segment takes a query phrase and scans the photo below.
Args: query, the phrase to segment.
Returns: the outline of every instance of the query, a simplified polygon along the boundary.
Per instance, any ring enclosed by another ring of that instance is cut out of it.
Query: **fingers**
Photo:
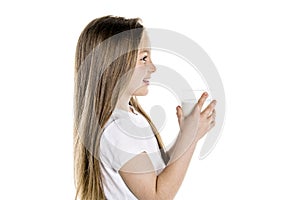
[[[217,123],[213,120],[210,124],[209,128],[207,132],[211,130],[216,124]]]
[[[183,116],[183,112],[181,107],[179,106],[177,106],[176,109],[176,113],[178,120],[179,125],[180,125],[184,117]]]
[[[213,111],[212,110],[211,115],[208,116],[208,119],[213,120],[215,119],[216,115],[216,111],[214,108]]]
[[[202,111],[202,115],[203,114],[207,116],[210,116],[213,111],[215,107],[217,102],[215,101],[217,100],[213,100],[205,109],[205,110]]]
[[[205,92],[201,95],[200,99],[199,99],[197,104],[200,110],[202,110],[203,105],[208,96],[208,94],[209,93]]]
[[[208,131],[209,131],[214,127],[216,123],[215,120],[216,116],[216,112],[214,108],[211,114],[207,119],[209,123],[209,126]]]

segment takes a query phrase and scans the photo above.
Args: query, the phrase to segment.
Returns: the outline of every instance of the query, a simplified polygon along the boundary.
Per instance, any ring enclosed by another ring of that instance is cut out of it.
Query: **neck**
[[[125,94],[121,96],[117,103],[116,108],[127,111],[131,111],[129,107],[129,103],[131,96],[132,95],[125,95]]]

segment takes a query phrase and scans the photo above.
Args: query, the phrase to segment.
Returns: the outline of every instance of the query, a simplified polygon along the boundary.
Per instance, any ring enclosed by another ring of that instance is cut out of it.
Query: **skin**
[[[137,62],[131,79],[128,86],[125,90],[124,93],[119,100],[117,104],[117,108],[129,111],[131,111],[128,106],[129,99],[133,96],[144,96],[148,94],[148,87],[150,83],[146,81],[151,79],[151,74],[155,72],[156,71],[156,67],[154,65],[151,60],[151,51],[149,47],[150,46],[148,36],[144,33],[141,41],[140,46],[138,53]]]
[[[216,114],[215,110],[216,100],[212,101],[206,109],[201,112],[201,109],[208,95],[205,92],[200,98],[194,109],[190,115],[184,118],[181,106],[176,107],[178,121],[180,129],[180,132],[174,145],[169,152],[170,158],[169,163],[159,175],[156,174],[152,164],[146,152],[140,154],[129,161],[120,169],[119,173],[128,187],[138,199],[147,200],[166,200],[173,199],[175,196],[182,183],[198,141],[210,130],[215,126],[215,118]],[[156,70],[156,68],[153,64],[150,57],[151,55],[149,49],[143,47],[144,45],[150,43],[146,35],[141,42],[142,49],[139,52],[136,66],[131,80],[128,87],[119,101],[117,105],[118,108],[130,111],[128,106],[129,100],[132,95],[139,96],[147,95],[148,91],[148,84],[143,81],[145,78],[149,78]]]

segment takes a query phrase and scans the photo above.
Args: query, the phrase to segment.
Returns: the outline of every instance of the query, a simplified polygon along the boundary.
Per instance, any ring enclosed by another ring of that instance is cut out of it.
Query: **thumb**
[[[184,118],[183,116],[183,112],[181,107],[179,106],[177,106],[176,109],[176,113],[178,120],[179,125],[181,125],[182,122]]]

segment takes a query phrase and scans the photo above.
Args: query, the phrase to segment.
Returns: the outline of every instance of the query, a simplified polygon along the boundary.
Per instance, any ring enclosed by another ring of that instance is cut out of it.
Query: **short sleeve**
[[[146,152],[151,160],[155,170],[161,169],[165,167],[160,154],[156,139],[154,135],[150,126],[143,116],[139,115],[135,115],[132,113],[120,113],[123,115],[114,115],[109,123],[104,130],[101,138],[100,145],[100,158],[102,162],[106,165],[110,166],[114,170],[118,172],[123,165],[137,155]]]

